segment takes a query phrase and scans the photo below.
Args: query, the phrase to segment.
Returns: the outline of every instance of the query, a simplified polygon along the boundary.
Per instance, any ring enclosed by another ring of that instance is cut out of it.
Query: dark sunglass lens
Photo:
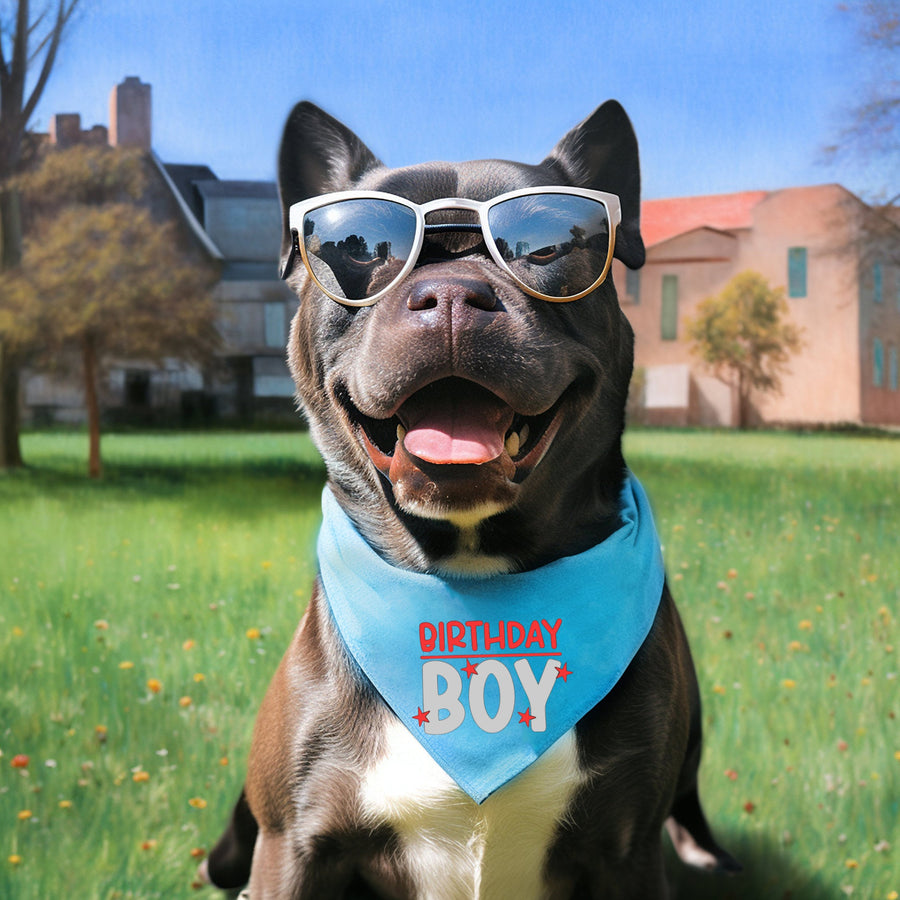
[[[389,200],[362,198],[338,201],[308,212],[303,219],[303,236],[307,260],[318,282],[337,297],[356,302],[367,300],[392,282],[408,260],[415,240],[416,216],[411,209]]]
[[[522,196],[504,201],[491,208],[488,215],[490,230],[499,251],[514,275],[530,289],[547,296],[561,299],[578,295],[589,289],[602,276],[609,254],[610,234],[609,217],[605,206],[596,200],[574,195],[548,193]]]

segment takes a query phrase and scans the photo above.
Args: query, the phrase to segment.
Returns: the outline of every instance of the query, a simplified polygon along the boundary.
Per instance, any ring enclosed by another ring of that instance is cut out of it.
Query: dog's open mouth
[[[376,468],[393,482],[402,458],[411,457],[418,467],[434,471],[433,467],[453,466],[455,475],[463,474],[456,467],[484,466],[491,463],[498,463],[511,481],[519,483],[536,467],[548,450],[562,422],[562,397],[539,415],[522,415],[490,390],[460,378],[445,378],[427,385],[406,399],[392,416],[382,419],[366,416],[350,403],[346,404],[364,447]]]

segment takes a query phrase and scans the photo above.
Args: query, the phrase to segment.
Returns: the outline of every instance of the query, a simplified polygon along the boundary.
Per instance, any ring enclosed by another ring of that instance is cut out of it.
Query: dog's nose
[[[407,299],[407,308],[412,311],[421,311],[435,308],[441,305],[466,305],[480,310],[491,311],[497,307],[497,299],[491,286],[485,282],[475,279],[453,278],[434,278],[420,281],[413,285]]]

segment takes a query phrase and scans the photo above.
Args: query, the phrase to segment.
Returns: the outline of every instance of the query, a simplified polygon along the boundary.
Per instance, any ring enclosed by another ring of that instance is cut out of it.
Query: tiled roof
[[[644,201],[641,208],[641,231],[645,245],[649,247],[676,236],[703,227],[707,227],[724,231],[751,227],[753,208],[769,194],[765,191],[747,191],[735,193],[695,197],[676,198]]]

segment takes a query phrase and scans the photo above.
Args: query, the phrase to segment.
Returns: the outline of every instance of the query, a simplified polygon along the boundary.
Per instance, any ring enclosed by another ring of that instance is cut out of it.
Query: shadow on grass
[[[70,461],[46,461],[6,473],[0,480],[0,498],[24,500],[30,497],[56,498],[66,501],[90,502],[104,500],[131,502],[153,499],[176,499],[182,497],[195,499],[211,510],[240,510],[242,515],[264,514],[272,505],[317,503],[326,475],[323,462],[272,457],[258,459],[214,460],[192,460],[184,464],[121,460],[105,464],[102,479],[89,479],[82,466],[74,466]]]
[[[743,871],[735,876],[708,873],[683,865],[671,851],[668,868],[673,900],[822,900],[827,897],[842,896],[837,889],[826,884],[819,875],[806,866],[778,841],[761,837],[757,834],[749,835],[717,829],[717,839],[743,865]]]

